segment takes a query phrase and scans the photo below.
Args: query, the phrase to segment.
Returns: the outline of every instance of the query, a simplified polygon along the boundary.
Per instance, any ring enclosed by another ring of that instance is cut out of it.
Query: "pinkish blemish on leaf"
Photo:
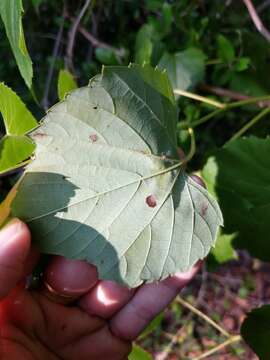
[[[47,137],[47,134],[45,133],[39,132],[37,132],[32,135],[33,137],[40,138]]]
[[[206,217],[205,216],[207,212],[208,206],[208,204],[203,204],[201,208],[201,212],[200,212],[202,217]]]
[[[98,136],[95,134],[91,134],[89,137],[89,138],[93,143],[97,141],[98,140]]]
[[[154,207],[157,205],[156,199],[154,195],[149,195],[146,199],[146,203],[148,206],[153,208]]]

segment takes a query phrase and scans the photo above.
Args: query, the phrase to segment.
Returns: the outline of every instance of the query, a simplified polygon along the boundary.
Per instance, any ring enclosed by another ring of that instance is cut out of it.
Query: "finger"
[[[88,292],[98,281],[98,276],[96,268],[92,265],[80,260],[73,260],[67,259],[61,256],[54,256],[50,262],[46,270],[44,277],[45,284],[47,285],[47,293],[44,295],[49,295],[50,292],[52,296],[51,299],[57,302],[58,298],[64,297],[75,300],[77,298]]]
[[[29,230],[25,224],[18,219],[14,219],[4,227],[0,232],[0,299],[6,296],[10,291],[22,277],[25,264],[25,261],[30,249],[30,234]]]
[[[204,182],[202,178],[197,175],[194,174],[190,176],[195,182],[205,188],[206,188],[205,182]]]
[[[95,315],[107,319],[109,318],[118,311],[130,300],[133,295],[135,291],[134,289],[129,289],[111,281],[104,281],[99,282],[90,292],[83,296],[79,302],[79,306],[90,315]]]
[[[110,324],[111,331],[117,336],[126,340],[133,340],[138,336],[154,317],[160,313],[177,295],[182,288],[189,283],[202,264],[197,263],[189,272],[183,273],[179,273],[160,282],[144,285],[139,289],[129,303],[125,306],[111,319]]]

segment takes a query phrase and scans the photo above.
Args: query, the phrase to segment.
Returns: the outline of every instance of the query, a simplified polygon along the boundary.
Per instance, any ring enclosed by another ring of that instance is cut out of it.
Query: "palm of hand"
[[[17,288],[2,302],[2,309],[1,346],[9,360],[29,360],[38,359],[42,360],[69,359],[107,359],[116,360],[126,359],[131,347],[130,342],[122,340],[113,335],[109,329],[107,322],[96,316],[90,316],[78,307],[69,307],[52,302],[43,295],[36,292],[29,292],[21,288]]]

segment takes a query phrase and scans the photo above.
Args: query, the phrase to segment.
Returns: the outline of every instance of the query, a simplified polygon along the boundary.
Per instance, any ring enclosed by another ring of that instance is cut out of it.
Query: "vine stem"
[[[231,337],[231,335],[222,327],[209,317],[201,311],[196,308],[188,302],[187,302],[180,297],[178,297],[177,300],[178,303],[187,308],[198,316],[200,317],[211,325],[215,328],[222,334],[228,338],[230,339]]]
[[[236,336],[229,336],[231,337],[227,340],[211,349],[200,355],[197,357],[191,359],[194,360],[199,360],[204,359],[211,355],[212,355],[217,352],[218,352],[227,346],[241,341],[242,339],[243,338],[239,335],[234,335]]]
[[[196,100],[213,106],[219,108],[223,109],[222,108],[226,107],[226,104],[213,100],[203,96],[199,95],[186,91],[179,89],[174,89],[173,92],[178,95],[179,95]]]
[[[206,115],[196,121],[195,120],[192,124],[188,124],[188,126],[192,125],[192,129],[206,122],[217,115],[228,110],[229,110],[243,106],[248,105],[250,105],[261,101],[270,100],[270,95],[265,96],[254,97],[252,98],[238,101],[227,104],[226,105],[226,106],[220,109],[215,110],[209,114]],[[182,123],[183,128],[185,124],[186,123]]]
[[[270,107],[264,109],[260,112],[254,117],[238,131],[231,137],[230,141],[238,138],[242,135],[250,128],[254,125],[261,119],[269,113],[270,113]]]

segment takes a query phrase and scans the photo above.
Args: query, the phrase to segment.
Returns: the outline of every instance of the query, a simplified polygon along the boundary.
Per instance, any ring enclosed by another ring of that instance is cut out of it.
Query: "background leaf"
[[[8,38],[14,55],[21,74],[27,86],[31,89],[32,85],[33,70],[31,61],[25,42],[24,34],[22,24],[22,17],[23,9],[22,0],[0,0],[0,14],[3,22],[5,26],[6,33]]]
[[[177,116],[174,97],[166,74],[147,66],[142,67],[137,65],[128,67],[105,67],[101,76],[91,80],[89,86],[74,91],[63,101],[50,110],[39,128],[30,135],[37,144],[36,158],[26,172],[12,207],[12,213],[28,222],[34,239],[42,252],[63,255],[72,258],[84,259],[97,266],[100,278],[114,280],[133,288],[142,283],[163,279],[176,272],[189,270],[200,258],[205,257],[214,243],[218,227],[222,222],[222,216],[215,200],[200,186],[184,173],[181,162],[177,157],[175,133]]]
[[[153,359],[150,353],[147,352],[139,346],[135,344],[134,343],[132,350],[132,351],[128,357],[128,360],[149,360]]]
[[[59,73],[58,80],[58,96],[59,100],[63,100],[66,94],[75,89],[78,87],[76,82],[73,76],[69,71],[65,69],[61,69]]]
[[[32,154],[35,148],[35,144],[30,139],[23,134],[25,134],[37,126],[38,124],[33,116],[18,96],[8,87],[2,83],[0,83],[0,112],[1,112],[6,130],[6,135],[0,140],[0,174],[15,168]]]
[[[219,150],[209,158],[202,172],[203,177],[207,184],[209,190],[217,196],[224,215],[225,228],[222,230],[233,237],[233,243],[235,247],[248,249],[252,255],[261,259],[268,261],[270,260],[270,246],[267,235],[270,230],[270,225],[268,220],[270,215],[270,191],[269,187],[270,179],[270,138],[260,139],[253,136],[248,138],[238,139],[229,143]]]
[[[241,328],[241,334],[244,339],[253,350],[259,357],[260,360],[268,360],[270,357],[270,345],[269,341],[270,335],[270,305],[266,305],[259,308],[252,310],[244,321]]]
[[[203,81],[204,77],[205,69],[205,56],[201,50],[194,48],[189,48],[181,52],[178,52],[174,54],[165,53],[162,57],[159,63],[159,67],[167,70],[169,78],[171,82],[174,89],[177,88],[183,90],[190,90],[194,88],[198,83]]]

